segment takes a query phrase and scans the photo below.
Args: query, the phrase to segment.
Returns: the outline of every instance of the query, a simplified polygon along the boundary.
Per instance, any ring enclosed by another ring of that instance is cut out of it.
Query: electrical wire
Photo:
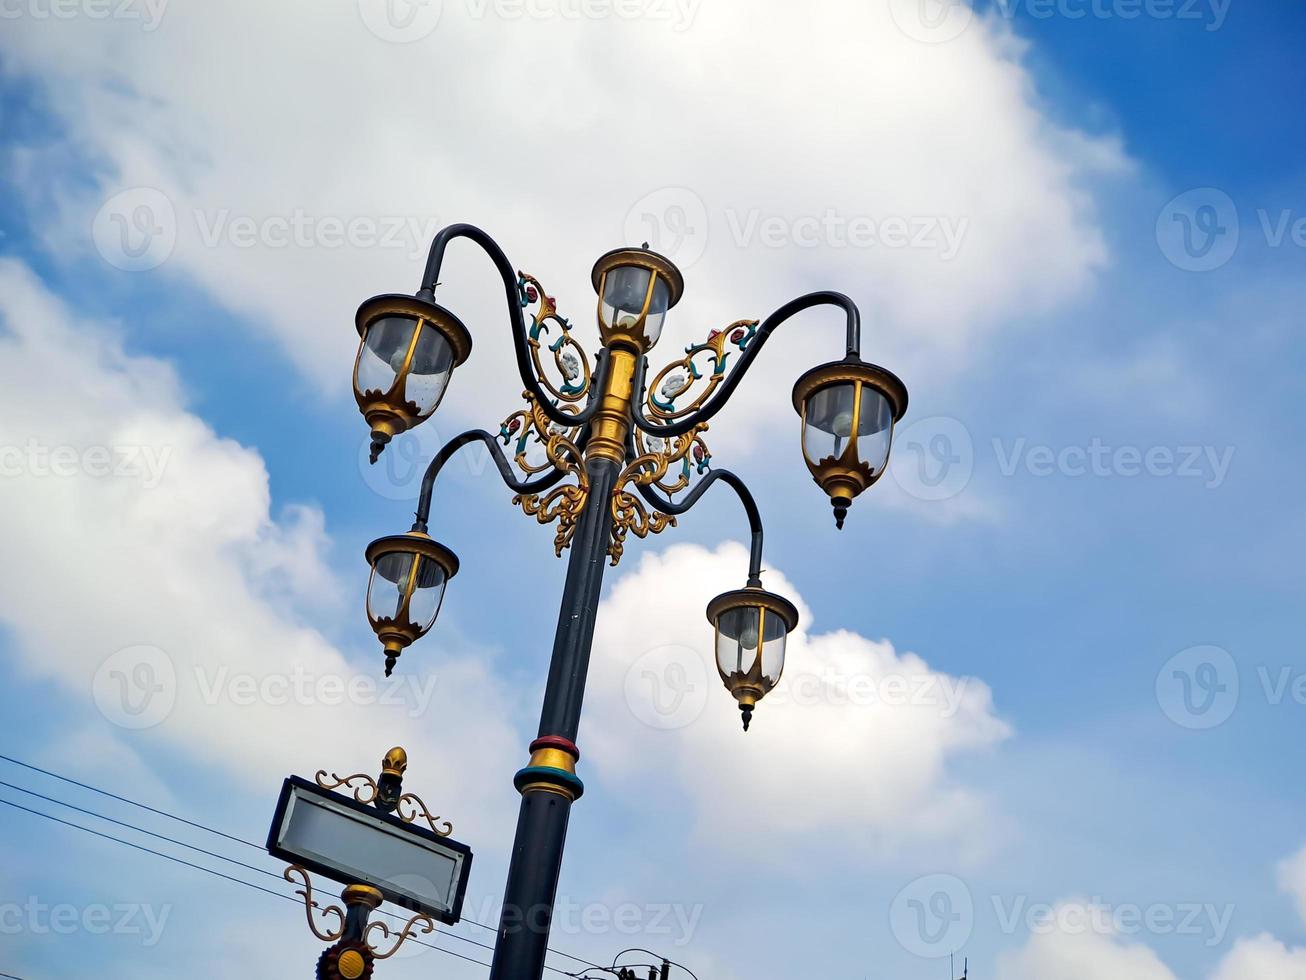
[[[0,785],[70,809],[149,836],[162,841],[198,852],[207,856],[216,858],[279,881],[285,881],[284,877],[275,873],[205,849],[94,811],[0,780]],[[452,932],[445,932],[444,935],[492,952],[492,946]],[[406,917],[379,908],[377,912],[396,921],[406,921]],[[277,892],[282,897],[289,897]]]
[[[285,894],[242,879],[233,877],[224,873],[130,841],[33,809],[0,797],[0,803],[14,808],[94,835],[174,862],[259,891],[297,904],[301,902],[297,897]],[[488,964],[456,952],[410,936],[409,941],[488,968]]]
[[[150,854],[192,869],[204,872],[227,881],[248,887],[269,895],[299,904],[299,898],[263,886],[137,843],[34,809],[4,798],[0,796],[0,805],[4,805],[98,837],[116,843]],[[160,840],[235,864],[245,869],[274,878],[280,877],[271,872],[140,827],[1,780],[0,785],[111,823],[125,828],[139,832]],[[580,960],[591,968],[607,973],[616,972],[618,959],[627,953],[639,952],[648,954],[684,971],[694,980],[699,980],[690,969],[644,948],[627,948],[614,956],[612,968],[607,968]],[[443,953],[488,969],[490,964],[410,935],[408,940],[418,945]],[[172,815],[105,791],[94,790],[167,817]],[[589,971],[578,973],[565,971],[547,964],[544,968],[560,975],[583,980]],[[215,833],[240,843],[249,843],[199,824],[176,818],[194,827]],[[491,951],[492,947],[452,933],[443,933],[449,936]],[[0,973],[0,977],[9,980],[23,980],[10,974]],[[661,964],[634,964],[627,967],[656,966]],[[396,920],[402,917],[388,912],[382,912]],[[40,770],[57,778],[63,778],[55,774]],[[15,761],[1,756],[8,761]]]
[[[175,821],[265,853],[265,848],[256,843],[135,800],[0,753],[0,760],[7,762]],[[77,811],[219,859],[282,881],[282,876],[266,870],[145,829],[6,782],[0,780],[0,784]],[[548,947],[548,951],[588,967],[603,969],[599,964],[552,947]],[[451,932],[443,934],[492,952],[493,946]],[[462,921],[497,934],[497,928],[463,915]],[[577,975],[546,964],[546,969],[567,976]],[[377,911],[399,922],[404,917],[384,910]],[[291,897],[280,893],[274,893],[286,898]]]

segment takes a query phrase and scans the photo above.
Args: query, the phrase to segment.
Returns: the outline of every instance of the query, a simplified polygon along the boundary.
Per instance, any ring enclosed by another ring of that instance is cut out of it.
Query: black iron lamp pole
[[[397,436],[433,414],[455,369],[471,352],[471,335],[453,313],[436,303],[435,292],[446,248],[456,238],[469,238],[490,256],[503,280],[517,365],[528,407],[509,416],[498,432],[470,430],[445,444],[426,469],[413,528],[369,545],[368,619],[385,648],[388,673],[405,649],[432,627],[458,558],[428,535],[434,482],[445,463],[466,444],[483,444],[523,510],[542,523],[556,522],[555,550],[570,552],[537,737],[529,745],[529,763],[514,776],[521,803],[491,973],[492,980],[534,980],[542,975],[571,805],[583,794],[576,743],[605,564],[619,562],[628,533],[642,538],[675,523],[713,484],[724,483],[737,493],[750,523],[751,551],[745,587],[716,597],[709,605],[719,673],[741,709],[746,730],[756,704],[779,680],[786,636],[797,626],[797,610],[785,599],[761,588],[763,528],[753,497],[736,474],[713,468],[702,436],[779,324],[813,305],[834,305],[846,313],[846,357],[809,370],[799,381],[793,399],[803,422],[803,449],[808,468],[830,498],[840,527],[852,498],[877,481],[887,464],[893,425],[906,410],[907,391],[894,374],[860,360],[860,320],[856,304],[840,293],[816,292],[791,300],[764,321],[739,321],[711,335],[647,381],[647,354],[656,342],[668,311],[684,292],[681,274],[669,260],[645,247],[613,250],[600,258],[593,271],[603,349],[592,365],[536,279],[515,270],[500,247],[479,228],[459,223],[436,234],[418,293],[377,296],[361,305],[356,322],[361,338],[354,376],[355,397],[372,430],[373,459]],[[550,354],[556,373],[543,369]]]

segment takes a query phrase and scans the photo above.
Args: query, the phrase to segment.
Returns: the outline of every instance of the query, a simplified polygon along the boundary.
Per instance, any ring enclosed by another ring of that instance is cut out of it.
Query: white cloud
[[[1276,980],[1306,980],[1306,949],[1289,947],[1267,934],[1262,934],[1252,938],[1241,939],[1224,959],[1212,975],[1211,980],[1260,980],[1264,978]]]
[[[1,44],[7,70],[40,78],[68,131],[68,144],[23,154],[28,199],[55,202],[64,219],[51,244],[90,249],[87,232],[103,201],[127,187],[158,188],[176,216],[176,248],[162,269],[189,277],[278,339],[301,368],[328,386],[338,386],[349,368],[354,306],[372,292],[415,289],[426,236],[437,223],[471,219],[501,238],[513,261],[540,276],[590,337],[588,270],[595,256],[613,245],[645,238],[685,260],[690,283],[659,356],[739,316],[762,315],[798,291],[839,288],[859,299],[867,316],[865,352],[914,378],[971,356],[986,336],[1032,309],[1056,303],[1082,287],[1108,258],[1087,183],[1125,165],[1118,141],[1065,130],[1042,115],[1018,44],[998,20],[978,21],[948,45],[922,45],[899,30],[884,3],[839,3],[819,10],[775,0],[749,6],[700,3],[688,23],[602,18],[498,16],[499,4],[446,0],[438,27],[415,44],[387,44],[367,29],[355,3],[233,3],[172,3],[152,33],[135,23],[24,18],[10,21]],[[453,256],[444,293],[474,330],[478,350],[452,389],[451,403],[466,406],[469,392],[498,393],[509,408],[519,387],[502,370],[507,346],[499,297],[484,259]],[[838,316],[814,314],[790,329],[742,400],[766,418],[792,420],[784,395],[797,372],[788,369],[841,353]],[[330,222],[406,219],[392,247],[338,246]],[[265,225],[301,216],[309,245],[278,246]],[[94,186],[70,182],[68,146],[94,159]],[[107,235],[136,234],[134,207],[101,223]],[[859,221],[890,237],[866,248],[845,244]],[[942,227],[960,234],[957,254],[943,259]],[[892,223],[930,247],[893,244]]]
[[[815,632],[810,610],[780,571],[765,572],[766,587],[795,601],[803,619],[789,640],[781,684],[758,705],[749,733],[742,732],[736,705],[717,677],[705,605],[716,593],[743,586],[748,556],[741,546],[728,542],[713,552],[692,544],[644,555],[635,569],[622,575],[603,602],[595,636],[589,713],[580,734],[602,778],[685,792],[693,805],[701,838],[728,848],[754,848],[798,823],[816,840],[834,838],[864,857],[877,857],[909,840],[945,842],[966,850],[984,846],[988,831],[984,801],[950,777],[949,766],[964,752],[991,748],[1010,732],[995,714],[988,686],[973,678],[954,678],[929,666],[921,657],[847,631]]]
[[[1303,922],[1306,923],[1306,847],[1291,856],[1284,859],[1277,865],[1276,872],[1280,890],[1293,896],[1299,914]]]
[[[1006,980],[1175,980],[1175,976],[1148,946],[1123,940],[1116,935],[1104,930],[1055,928],[1033,935],[1023,948],[1001,955],[996,974]],[[1071,901],[1057,904],[1049,921],[1055,923],[1066,921],[1084,922],[1088,919],[1089,909],[1082,903]]]
[[[219,767],[225,779],[269,793],[289,770],[311,775],[316,768],[374,771],[381,754],[396,741],[410,748],[413,789],[437,800],[458,800],[450,819],[468,821],[490,839],[505,832],[513,795],[507,780],[523,751],[507,722],[511,699],[484,662],[447,653],[399,675],[394,688],[381,683],[377,650],[355,663],[297,615],[320,592],[330,598],[343,592],[322,558],[327,543],[319,511],[291,507],[281,521],[271,517],[267,474],[257,453],[217,435],[186,408],[171,370],[158,361],[127,354],[102,326],[75,319],[21,264],[0,260],[0,528],[12,570],[0,599],[0,618],[12,629],[7,651],[22,673],[58,683],[84,722],[56,755],[75,755],[79,772],[103,762],[119,773],[135,767],[123,747],[178,750],[195,765]],[[467,751],[452,754],[437,748],[451,730],[466,738]],[[362,588],[365,568],[349,588]]]

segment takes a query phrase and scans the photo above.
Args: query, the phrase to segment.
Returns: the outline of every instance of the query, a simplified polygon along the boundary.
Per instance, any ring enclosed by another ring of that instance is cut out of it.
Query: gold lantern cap
[[[398,316],[424,319],[443,335],[453,350],[455,367],[465,362],[470,355],[472,347],[471,334],[457,316],[442,306],[408,294],[381,294],[363,301],[356,314],[356,328],[361,338],[373,321],[388,316]]]
[[[877,390],[887,398],[893,410],[893,420],[896,424],[905,413],[908,405],[908,393],[905,385],[894,373],[880,366],[863,361],[854,354],[842,360],[826,363],[813,368],[802,375],[794,385],[792,400],[795,410],[802,416],[806,400],[817,391],[832,384],[861,382]]]
[[[646,247],[623,247],[606,252],[595,263],[592,273],[593,288],[598,292],[604,276],[608,271],[618,267],[631,266],[647,269],[656,274],[668,284],[668,309],[673,308],[684,294],[684,279],[682,273],[669,258]]]

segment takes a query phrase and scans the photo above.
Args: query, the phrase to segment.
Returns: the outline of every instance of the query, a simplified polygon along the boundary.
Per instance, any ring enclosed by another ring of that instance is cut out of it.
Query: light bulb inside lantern
[[[750,650],[756,649],[759,639],[758,630],[753,627],[747,627],[741,634],[738,642],[742,648]]]
[[[397,375],[401,372],[407,359],[408,349],[406,345],[397,349],[391,356],[389,360],[389,364],[393,372]]]
[[[832,432],[836,437],[843,438],[848,438],[852,433],[852,415],[851,411],[844,411],[836,415],[832,422]]]

